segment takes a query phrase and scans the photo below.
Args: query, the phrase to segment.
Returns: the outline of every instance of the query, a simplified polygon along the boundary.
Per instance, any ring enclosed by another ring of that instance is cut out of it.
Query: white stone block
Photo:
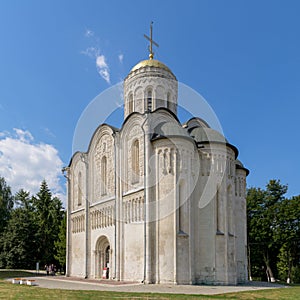
[[[13,280],[12,278],[12,283],[15,284],[20,284],[21,278],[14,278]]]

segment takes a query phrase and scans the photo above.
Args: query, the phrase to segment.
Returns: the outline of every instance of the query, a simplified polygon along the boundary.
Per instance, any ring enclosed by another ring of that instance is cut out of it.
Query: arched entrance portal
[[[103,272],[104,268],[107,268],[107,278],[111,278],[111,271],[110,273],[111,267],[111,251],[110,244],[106,236],[101,236],[97,241],[95,249],[95,278],[102,278],[103,276]]]

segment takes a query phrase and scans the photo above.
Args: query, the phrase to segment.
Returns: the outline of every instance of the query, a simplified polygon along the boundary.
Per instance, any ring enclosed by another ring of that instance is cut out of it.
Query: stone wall
[[[78,211],[71,214],[70,243],[71,247],[70,268],[70,272],[72,276],[85,277],[85,247],[84,248],[85,242],[85,219],[84,208]]]

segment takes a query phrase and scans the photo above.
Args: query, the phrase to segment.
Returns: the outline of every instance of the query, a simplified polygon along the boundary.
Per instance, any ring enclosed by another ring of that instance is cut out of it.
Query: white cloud
[[[99,68],[98,71],[101,77],[109,84],[110,84],[110,77],[109,70],[107,69],[103,69]]]
[[[100,54],[100,50],[98,48],[94,47],[90,47],[83,51],[81,51],[81,53],[93,59],[95,59],[96,65],[97,70],[101,77],[109,84],[110,84],[110,76],[109,67],[107,63],[106,64],[106,59],[104,55],[102,54]]]
[[[119,54],[118,57],[119,60],[121,64],[123,63],[124,55],[123,54]]]
[[[85,34],[86,37],[90,37],[94,36],[94,32],[92,30],[88,29],[86,29]]]
[[[53,194],[59,196],[62,201],[65,202],[65,195],[63,187],[60,183],[61,171],[63,164],[56,149],[52,145],[43,143],[35,143],[32,135],[29,131],[25,131],[21,129],[14,129],[15,133],[10,135],[6,132],[0,132],[0,176],[3,176],[12,189],[13,194],[22,188],[34,194],[38,192],[42,180],[46,180]]]
[[[21,129],[14,128],[14,130],[18,139],[22,142],[25,143],[30,143],[28,142],[33,141],[33,137],[30,132],[26,130],[27,131],[25,131]]]
[[[106,63],[104,55],[99,55],[98,57],[97,55],[96,64],[99,68],[108,68],[107,64]]]
[[[98,55],[96,59],[96,64],[98,72],[105,81],[109,84],[110,82],[110,77],[109,68],[106,62],[105,56],[103,55]]]

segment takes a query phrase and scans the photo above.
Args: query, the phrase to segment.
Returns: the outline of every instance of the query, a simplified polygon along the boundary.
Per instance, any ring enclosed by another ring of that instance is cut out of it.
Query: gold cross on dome
[[[148,37],[145,33],[144,36],[150,43],[149,47],[148,45],[149,53],[149,59],[153,59],[154,55],[153,49],[153,45],[156,45],[154,46],[159,47],[159,45],[153,40],[152,36],[153,28],[152,29],[153,22],[151,22],[150,27],[150,37]]]

